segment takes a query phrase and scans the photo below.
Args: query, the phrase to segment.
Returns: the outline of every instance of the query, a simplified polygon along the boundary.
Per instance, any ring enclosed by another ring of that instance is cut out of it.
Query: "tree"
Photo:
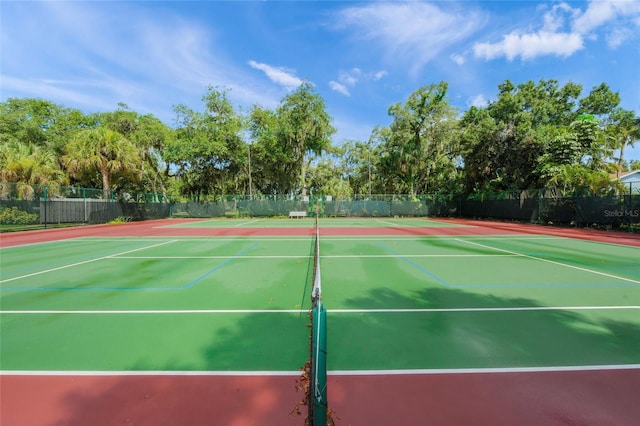
[[[280,132],[280,126],[278,118],[274,111],[258,106],[254,106],[251,111],[249,121],[249,128],[253,142],[250,147],[251,151],[252,167],[252,183],[258,192],[264,194],[283,194],[290,193],[298,179],[295,164],[291,158],[291,154],[279,136]]]
[[[77,133],[67,146],[66,153],[63,159],[69,173],[81,180],[97,172],[101,178],[104,197],[108,198],[111,190],[114,176],[123,175],[128,179],[140,179],[140,158],[135,145],[119,133],[104,127],[84,130]]]
[[[249,126],[253,142],[251,146],[253,182],[259,192],[267,194],[283,194],[300,193],[306,196],[308,187],[307,171],[313,156],[318,156],[331,148],[331,135],[336,131],[331,125],[331,118],[327,112],[322,98],[316,93],[309,82],[304,82],[297,90],[285,96],[275,111],[256,106],[250,111]]]
[[[342,159],[341,168],[342,172],[347,178],[353,193],[360,195],[378,193],[379,189],[379,173],[377,173],[379,166],[379,156],[376,151],[375,138],[372,137],[368,142],[354,140],[346,141],[342,146],[338,157]],[[374,134],[378,131],[374,129]]]
[[[570,82],[561,87],[556,80],[542,80],[537,83],[531,81],[516,85],[507,80],[499,85],[499,92],[497,101],[490,103],[485,109],[471,108],[462,119],[462,125],[464,149],[464,163],[467,174],[467,189],[496,191],[531,188],[540,186],[541,166],[540,161],[547,161],[550,157],[566,150],[566,139],[567,128],[577,117],[576,104],[581,91],[581,86]]]
[[[59,166],[58,158],[53,151],[47,150],[46,147],[23,143],[15,140],[0,145],[0,181],[5,182],[17,182],[29,184],[46,184],[63,185],[68,182],[66,174]]]
[[[597,116],[604,116],[609,114],[620,104],[620,95],[616,92],[612,92],[609,86],[603,82],[598,86],[594,87],[590,93],[580,101],[578,113],[583,114],[589,114]]]
[[[412,93],[404,104],[398,103],[389,108],[389,115],[394,119],[389,128],[390,136],[384,147],[384,168],[391,173],[395,173],[405,190],[414,196],[419,192],[423,193],[438,192],[450,179],[454,179],[457,171],[455,160],[459,153],[457,141],[456,111],[445,101],[448,87],[446,82],[422,87]]]
[[[246,158],[246,147],[241,135],[245,127],[244,120],[235,110],[229,99],[227,90],[210,86],[202,99],[205,104],[205,112],[195,112],[184,105],[179,105],[174,108],[177,115],[177,128],[174,137],[167,140],[163,159],[176,167],[176,176],[180,179],[183,192],[198,199],[218,193],[234,193],[238,191],[241,179],[245,177],[241,174]]]
[[[42,99],[24,98],[11,98],[4,102],[0,103],[0,143],[15,141],[28,145],[32,145],[43,148],[57,156],[63,155],[65,145],[73,133],[80,129],[86,128],[91,125],[91,119],[77,110],[67,108]]]
[[[310,166],[308,173],[308,177],[315,194],[325,195],[329,195],[339,200],[347,199],[354,193],[349,183],[349,179],[347,170],[345,170],[344,163],[340,164],[340,158],[343,157],[338,155],[333,157],[324,158],[314,165]],[[339,152],[345,152],[341,149],[339,149]]]
[[[331,143],[330,137],[337,131],[330,125],[332,120],[325,107],[324,101],[315,91],[311,83],[305,80],[296,90],[285,97],[277,110],[279,128],[278,137],[288,153],[299,174],[299,179],[302,195],[306,195],[307,187],[306,179],[307,159],[308,154],[319,155],[328,149]]]
[[[635,142],[640,140],[640,117],[636,117],[634,112],[620,108],[615,108],[610,115],[611,124],[607,128],[608,132],[615,144],[615,148],[619,150],[618,164],[621,168],[624,163],[624,153],[626,147],[632,148]]]

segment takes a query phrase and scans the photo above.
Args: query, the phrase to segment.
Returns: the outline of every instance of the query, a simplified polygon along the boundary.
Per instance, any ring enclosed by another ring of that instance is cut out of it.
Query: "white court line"
[[[640,284],[640,281],[601,272],[594,270],[586,268],[576,266],[543,258],[524,254],[508,250],[490,246],[471,241],[467,241],[460,239],[459,241],[478,246],[516,255],[549,263],[561,266],[595,274],[633,283],[636,284]]]
[[[308,255],[244,255],[239,257],[237,256],[117,256],[114,258],[123,259],[227,259],[231,258],[235,259],[239,258],[244,259],[290,259],[309,258],[314,256]],[[401,257],[410,258],[448,257],[518,257],[518,255],[510,254],[453,254],[449,255],[439,254],[415,254],[417,255],[408,254]],[[338,258],[397,258],[397,255],[389,254],[377,254],[375,255],[321,255],[321,258]]]
[[[93,262],[106,259],[125,254],[143,250],[163,245],[172,243],[178,240],[171,240],[149,246],[144,247],[110,255],[79,262],[45,270],[3,280],[0,280],[0,284],[12,281],[30,277],[47,273],[76,266]]]
[[[409,235],[405,236],[401,235],[402,236],[357,236],[349,237],[327,236],[322,236],[323,240],[338,241],[398,241],[400,242],[415,241],[421,242],[433,240],[444,241],[451,241],[460,240],[460,236],[432,235]],[[476,236],[470,235],[463,237],[470,239],[493,240],[556,240],[565,239],[560,237],[522,236],[501,236],[489,237],[480,235]]]
[[[522,311],[549,311],[594,310],[629,310],[640,309],[640,306],[570,306],[548,307],[514,307],[492,308],[440,308],[392,309],[327,309],[327,313],[436,313],[459,312],[499,312]],[[232,309],[208,310],[35,310],[31,311],[27,310],[1,310],[0,314],[78,314],[82,315],[103,314],[227,314],[250,313],[305,313],[310,311],[307,309],[283,309],[279,310],[275,309],[270,310]]]
[[[314,257],[310,255],[243,255],[241,256],[119,256],[113,257],[119,259],[302,259]]]
[[[502,373],[541,373],[545,372],[590,371],[617,370],[631,370],[640,369],[640,364],[622,364],[618,365],[597,365],[575,366],[559,366],[537,367],[473,368],[449,369],[418,369],[388,370],[338,370],[328,371],[327,375],[344,376],[354,375],[358,376],[367,375],[424,375],[447,374],[470,374],[487,373],[491,374]]]
[[[404,227],[401,225],[396,223],[380,220],[376,219],[375,221],[379,223],[390,225],[394,227]]]
[[[223,314],[268,313],[308,313],[309,309],[298,309],[266,310],[238,309],[234,310],[228,309],[221,309],[219,310],[41,310],[37,311],[17,310],[8,310],[0,311],[0,314],[67,314],[90,315],[105,314],[103,315],[122,314]]]
[[[256,220],[252,220],[239,223],[240,224],[233,225],[233,227],[239,227],[245,225],[252,224],[261,221],[261,219],[254,219]]]
[[[498,312],[521,311],[555,311],[578,310],[628,310],[640,309],[640,306],[572,306],[550,307],[539,306],[541,307],[514,307],[492,308],[434,308],[398,309],[326,309],[330,313],[420,313],[427,312],[431,313],[446,312]]]
[[[214,242],[243,242],[256,240],[257,241],[292,241],[305,242],[311,238],[311,234],[306,236],[292,237],[276,237],[246,236],[228,237],[206,236],[194,238],[194,237],[174,237],[176,242],[205,242],[209,243]],[[128,242],[133,241],[137,242],[144,241],[157,241],[161,239],[165,239],[168,237],[146,237],[142,238],[104,237],[84,237],[77,240],[85,240],[95,242],[105,241],[113,242],[114,240],[119,241],[124,241]]]
[[[420,375],[459,374],[489,374],[522,373],[567,372],[578,372],[624,370],[635,370],[640,369],[640,364],[619,364],[617,365],[555,366],[537,367],[473,368],[447,369],[398,369],[376,370],[330,370],[326,373],[330,376],[347,376]],[[290,371],[196,371],[189,370],[185,371],[105,371],[71,370],[67,371],[51,370],[34,371],[30,370],[0,370],[0,375],[9,376],[297,376],[301,374],[300,370]]]
[[[440,254],[376,254],[372,255],[323,255],[319,256],[324,259],[325,258],[393,258],[397,259],[400,255],[403,258],[421,258],[444,257],[517,257],[517,255],[511,254]]]
[[[0,375],[11,376],[300,376],[301,370],[293,371],[193,371],[189,370],[185,371],[89,371],[85,370],[79,371],[58,371],[42,371],[20,370],[0,370]]]

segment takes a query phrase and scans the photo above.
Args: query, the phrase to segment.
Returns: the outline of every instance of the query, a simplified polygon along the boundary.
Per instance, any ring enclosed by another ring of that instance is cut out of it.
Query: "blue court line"
[[[147,291],[170,290],[182,290],[190,288],[205,278],[211,275],[248,252],[260,244],[255,243],[254,244],[244,249],[214,268],[183,286],[161,287],[106,287],[102,286],[98,287],[92,286],[94,287],[0,287],[0,290],[41,291]]]
[[[408,258],[401,255],[390,248],[383,244],[378,242],[377,245],[386,251],[396,256],[401,260],[406,263],[430,277],[446,287],[451,288],[453,287],[446,281],[414,262]]]
[[[493,284],[481,284],[475,285],[471,284],[465,285],[453,285],[407,258],[403,256],[381,243],[375,243],[380,247],[391,254],[395,255],[401,260],[422,272],[448,288],[455,289],[478,289],[501,288],[545,288],[598,287],[638,287],[638,284],[626,283],[608,283],[596,284],[574,283],[525,283],[521,284],[517,283]]]
[[[216,272],[227,265],[240,257],[259,245],[258,243],[254,243],[254,244],[241,251],[221,264],[212,269],[206,273],[195,279],[181,288],[187,289],[191,287],[210,275]]]

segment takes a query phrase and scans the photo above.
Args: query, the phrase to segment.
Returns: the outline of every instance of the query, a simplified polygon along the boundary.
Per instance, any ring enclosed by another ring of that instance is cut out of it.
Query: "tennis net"
[[[317,213],[315,217],[314,242],[313,271],[313,285],[311,295],[311,334],[310,338],[311,344],[311,354],[310,358],[308,400],[309,404],[307,424],[311,426],[333,424],[328,422],[327,380],[326,361],[327,357],[326,340],[326,312],[322,300],[322,290],[320,264],[320,240],[319,223]]]

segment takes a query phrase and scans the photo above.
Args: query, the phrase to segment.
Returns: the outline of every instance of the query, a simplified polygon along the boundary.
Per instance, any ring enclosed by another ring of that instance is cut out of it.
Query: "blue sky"
[[[604,81],[621,94],[623,107],[640,113],[640,0],[598,1],[497,1],[381,2],[327,1],[71,1],[61,2],[1,1],[0,6],[0,101],[13,97],[37,97],[86,112],[113,111],[121,101],[140,114],[152,113],[171,126],[174,122],[173,105],[184,104],[195,110],[203,110],[201,99],[209,85],[228,89],[233,104],[246,111],[254,104],[272,108],[304,79],[308,79],[323,98],[338,130],[333,140],[336,145],[347,139],[367,140],[374,126],[391,123],[387,111],[392,104],[405,101],[411,92],[424,85],[448,81],[450,102],[464,112],[470,105],[483,105],[496,98],[498,84],[508,78],[515,83],[552,78],[563,84],[571,81],[583,85],[583,95]],[[624,158],[640,160],[640,142]]]

